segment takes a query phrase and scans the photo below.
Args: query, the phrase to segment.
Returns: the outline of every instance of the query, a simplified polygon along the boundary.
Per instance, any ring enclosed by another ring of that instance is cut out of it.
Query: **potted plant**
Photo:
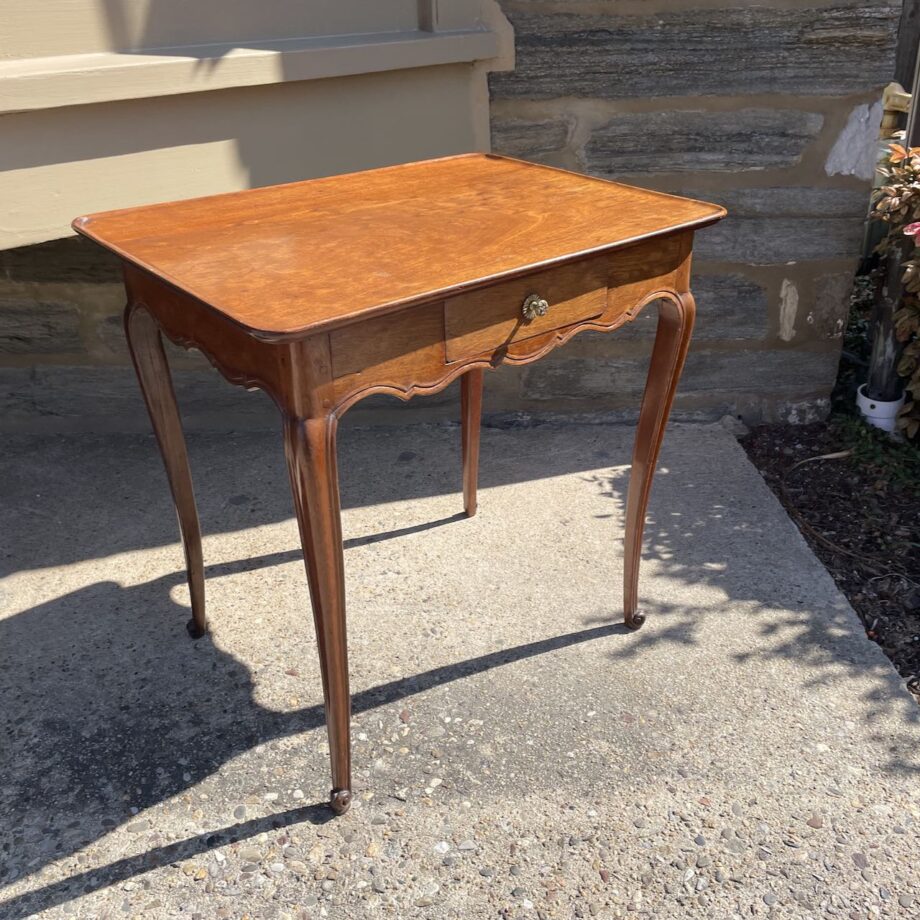
[[[872,217],[887,222],[889,231],[879,248],[886,260],[876,316],[868,381],[858,391],[859,408],[871,423],[890,431],[900,429],[910,439],[916,438],[920,429],[920,239],[920,147],[905,148],[902,144],[893,143],[879,171],[886,182],[873,195]]]

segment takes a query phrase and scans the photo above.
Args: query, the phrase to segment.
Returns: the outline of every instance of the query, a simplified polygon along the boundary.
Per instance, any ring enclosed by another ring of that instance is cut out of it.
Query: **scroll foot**
[[[333,812],[337,815],[343,815],[349,810],[352,799],[352,794],[350,790],[346,789],[333,789],[330,795],[330,806]]]
[[[646,619],[645,613],[637,612],[631,616],[627,616],[625,619],[625,625],[630,629],[635,631],[641,628]]]
[[[202,638],[206,634],[207,630],[206,625],[200,625],[194,618],[187,620],[186,629],[191,638],[195,640]]]

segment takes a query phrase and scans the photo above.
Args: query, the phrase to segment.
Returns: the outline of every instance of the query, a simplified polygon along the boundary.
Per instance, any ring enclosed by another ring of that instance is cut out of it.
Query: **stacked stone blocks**
[[[698,331],[679,396],[678,412],[693,416],[732,413],[751,421],[804,420],[823,414],[834,381],[854,269],[861,251],[876,146],[880,90],[892,77],[900,4],[886,0],[765,0],[757,5],[701,0],[504,0],[501,6],[515,28],[516,69],[492,75],[492,145],[496,152],[725,204],[730,218],[697,234],[693,283],[699,305]],[[653,315],[619,337],[594,336],[523,373],[522,392],[555,407],[624,409],[641,388],[642,364],[633,357],[653,336]]]

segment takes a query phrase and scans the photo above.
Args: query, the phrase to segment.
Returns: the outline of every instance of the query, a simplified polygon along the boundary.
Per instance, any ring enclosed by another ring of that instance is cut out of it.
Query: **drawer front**
[[[606,267],[599,259],[557,267],[450,298],[444,303],[444,319],[446,343],[446,359],[449,363],[493,351],[500,347],[595,317],[604,312],[607,298]],[[545,313],[525,317],[524,302],[532,295],[546,302]]]

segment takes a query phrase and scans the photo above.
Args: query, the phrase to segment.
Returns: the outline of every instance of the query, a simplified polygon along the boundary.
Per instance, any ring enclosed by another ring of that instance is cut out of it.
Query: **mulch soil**
[[[834,418],[830,421],[803,426],[776,425],[757,427],[741,440],[744,448],[860,617],[868,638],[881,646],[920,703],[920,450],[892,443],[883,435],[877,435],[852,418]]]

